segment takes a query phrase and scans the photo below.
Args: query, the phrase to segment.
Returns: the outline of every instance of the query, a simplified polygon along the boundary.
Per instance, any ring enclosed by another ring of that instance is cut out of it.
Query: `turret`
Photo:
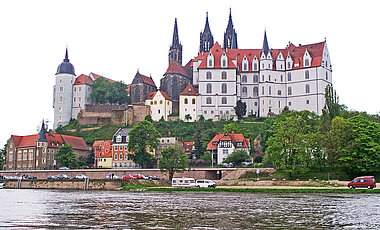
[[[179,40],[178,32],[177,19],[176,17],[174,27],[172,44],[171,44],[169,52],[169,65],[171,61],[173,61],[177,62],[182,65],[182,46]]]
[[[226,31],[224,34],[224,44],[223,48],[226,49],[238,49],[237,39],[237,35],[234,28],[232,20],[231,9],[230,7],[230,11],[228,24],[226,30]]]
[[[208,11],[206,14],[206,21],[204,31],[200,33],[200,47],[199,52],[209,52],[214,43],[213,35],[212,35],[209,24],[208,17]]]

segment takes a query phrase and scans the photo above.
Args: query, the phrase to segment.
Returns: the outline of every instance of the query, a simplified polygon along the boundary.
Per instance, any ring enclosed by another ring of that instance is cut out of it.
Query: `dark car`
[[[28,179],[37,179],[37,177],[35,176],[28,176],[27,180]]]
[[[51,179],[57,179],[57,176],[48,176],[47,178],[48,180]]]
[[[351,189],[357,188],[360,187],[365,187],[369,189],[372,189],[376,187],[376,184],[374,176],[363,176],[359,177],[356,177],[355,179],[348,183],[348,187]]]
[[[149,176],[148,175],[149,179],[156,180],[160,180],[160,178],[156,176]]]
[[[70,179],[70,177],[65,174],[60,174],[56,176],[56,179]]]

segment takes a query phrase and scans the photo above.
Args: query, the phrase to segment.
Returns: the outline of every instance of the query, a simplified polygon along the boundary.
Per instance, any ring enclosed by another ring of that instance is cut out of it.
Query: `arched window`
[[[228,84],[224,83],[222,85],[222,93],[227,93],[227,85]]]
[[[210,58],[209,63],[210,68],[212,65],[212,60]]]
[[[243,66],[243,71],[248,71],[247,64],[248,63],[244,63]]]
[[[242,82],[246,83],[247,81],[247,77],[248,76],[244,75],[242,77]]]
[[[305,87],[305,93],[310,93],[310,86],[308,83]]]
[[[160,104],[163,104],[163,102],[164,101],[160,100]]]
[[[117,160],[118,158],[118,154],[116,152],[114,155],[114,159]]]
[[[211,104],[212,100],[211,101],[211,97],[207,97],[206,100],[206,104]]]
[[[209,83],[207,85],[207,93],[212,93],[212,85],[213,84]]]
[[[278,95],[281,95],[281,90],[278,90]]]
[[[226,61],[225,58],[222,62],[222,67],[226,67]]]
[[[257,68],[257,63],[254,63],[254,69],[256,72]]]
[[[288,90],[288,95],[292,95],[292,89],[289,85]]]
[[[258,96],[258,88],[256,85],[253,89],[253,96]]]
[[[221,75],[222,79],[227,79],[227,74],[224,70]]]
[[[212,79],[212,73],[211,72],[207,72],[206,75],[206,79]]]
[[[119,155],[119,160],[123,160],[123,154],[121,152]]]
[[[309,71],[307,69],[305,72],[305,79],[309,79]]]
[[[269,86],[269,95],[271,95],[271,86]]]
[[[309,59],[305,59],[305,66],[308,67],[309,65]]]
[[[288,73],[288,81],[291,81],[291,73]]]
[[[262,95],[264,95],[265,91],[264,92],[264,87],[262,87]]]
[[[254,75],[253,80],[254,83],[258,83],[258,75]]]
[[[128,160],[128,154],[126,152],[124,155],[124,160]]]
[[[247,87],[243,87],[242,90],[242,96],[245,97],[247,96]]]
[[[192,104],[195,104],[196,101],[194,97],[192,100]]]
[[[227,98],[226,97],[222,97],[222,104],[227,104]]]
[[[184,104],[188,104],[188,99],[186,97],[184,100]]]

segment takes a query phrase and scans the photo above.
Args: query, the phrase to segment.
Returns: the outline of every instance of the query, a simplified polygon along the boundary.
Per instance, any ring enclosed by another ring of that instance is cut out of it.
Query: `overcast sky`
[[[0,2],[0,71],[1,75],[0,94],[1,105],[0,134],[0,143],[2,147],[11,134],[18,135],[35,134],[43,119],[53,122],[53,86],[57,67],[63,60],[66,46],[68,46],[70,62],[74,65],[77,75],[93,72],[115,80],[131,83],[138,68],[142,74],[152,76],[157,86],[168,66],[168,50],[171,43],[175,17],[178,21],[179,38],[183,46],[183,65],[197,55],[199,47],[199,34],[204,27],[206,12],[208,11],[211,30],[214,36],[214,41],[223,42],[223,34],[227,26],[229,11],[231,7],[234,26],[237,33],[239,48],[261,48],[265,28],[267,33],[270,48],[285,48],[289,41],[296,45],[321,42],[326,38],[333,68],[333,85],[339,95],[340,103],[347,105],[350,110],[366,111],[371,114],[380,113],[380,77],[377,68],[380,53],[379,16],[379,1],[237,1],[93,1],[4,1]]]

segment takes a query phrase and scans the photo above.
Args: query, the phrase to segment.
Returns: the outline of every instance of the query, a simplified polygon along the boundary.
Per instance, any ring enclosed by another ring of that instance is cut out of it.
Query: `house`
[[[131,103],[134,104],[143,104],[149,93],[157,91],[157,88],[151,76],[149,77],[145,76],[138,71],[137,72],[129,88],[129,90],[131,97]]]
[[[112,141],[110,140],[98,140],[96,141],[95,141],[92,147],[94,154],[94,164],[95,168],[112,168]]]
[[[192,85],[190,84],[180,93],[179,98],[179,118],[187,122],[192,122],[197,120],[197,89]]]
[[[235,134],[233,131],[232,133],[218,134],[208,143],[207,147],[207,151],[210,151],[211,153],[213,164],[215,163],[218,164],[222,164],[225,159],[233,152],[236,150],[245,150],[249,155],[250,149],[250,139],[244,138],[243,134]]]
[[[158,161],[162,158],[162,156],[161,151],[169,147],[178,146],[183,149],[183,143],[175,137],[161,137],[163,138],[159,138],[159,145],[155,152],[155,156]]]
[[[150,93],[145,101],[145,105],[149,105],[150,107],[151,116],[153,121],[158,121],[162,118],[166,121],[168,120],[168,116],[172,113],[172,102],[169,96],[164,92],[160,90],[158,90],[158,91]]]
[[[130,156],[134,153],[132,153],[128,150],[128,146],[129,138],[128,133],[129,133],[131,129],[121,128],[113,135],[112,142],[112,168],[137,168],[140,166],[136,164],[135,164]]]
[[[196,158],[195,155],[192,154],[192,151],[195,150],[194,146],[194,142],[183,142],[183,146],[185,150],[185,153],[188,155],[189,159],[194,159]]]
[[[12,135],[8,142],[6,160],[6,170],[45,170],[58,169],[60,166],[55,156],[61,146],[66,145],[71,145],[74,153],[79,157],[87,158],[91,154],[91,150],[87,145],[82,137],[77,137],[58,134],[46,131],[45,125],[43,121],[39,134],[20,136]]]

